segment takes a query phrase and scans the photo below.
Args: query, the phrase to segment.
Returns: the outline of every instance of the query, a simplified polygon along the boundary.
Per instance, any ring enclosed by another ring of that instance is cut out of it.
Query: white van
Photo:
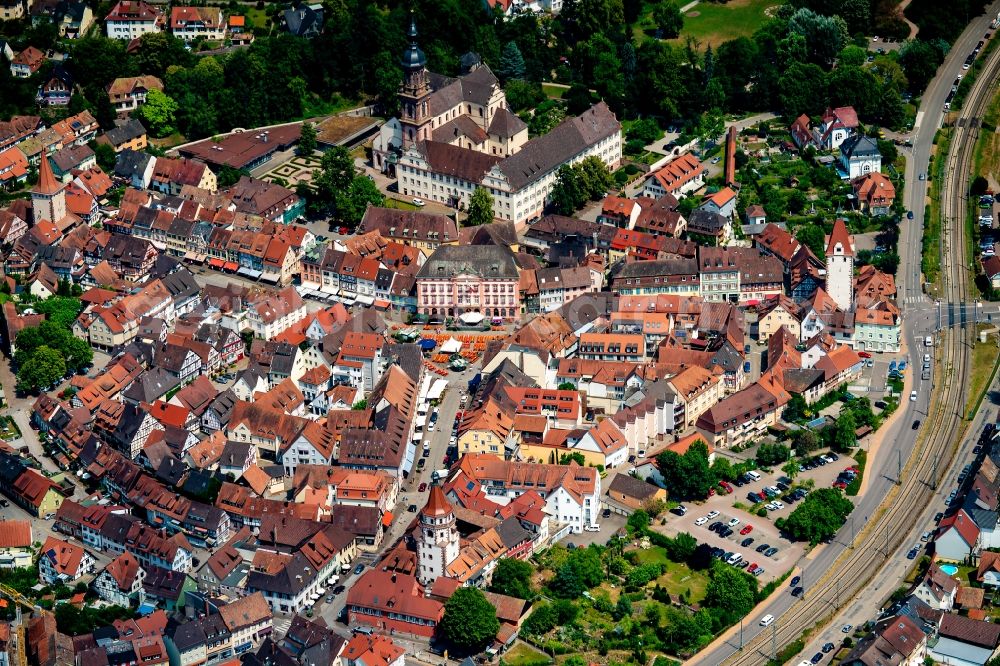
[[[739,553],[733,553],[727,560],[727,564],[734,566],[739,563],[742,559],[742,555]]]
[[[746,476],[750,478],[754,481],[759,481],[761,478],[761,476],[758,472],[754,471],[747,471]]]
[[[769,614],[763,617],[759,622],[760,626],[765,627],[769,626],[773,623],[775,619],[773,615]]]

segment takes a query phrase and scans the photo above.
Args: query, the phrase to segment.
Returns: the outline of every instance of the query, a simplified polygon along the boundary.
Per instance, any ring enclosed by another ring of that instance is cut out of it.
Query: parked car
[[[748,547],[752,545],[754,541],[754,537],[746,537],[741,543],[741,547]]]
[[[365,566],[363,563],[359,563],[354,569],[354,574],[356,575],[360,575],[364,570]]]
[[[715,518],[719,516],[719,512],[716,510],[712,510],[705,516],[710,520]]]
[[[418,492],[423,492],[427,489],[427,485],[426,482],[422,482],[419,486],[418,488]]]
[[[708,522],[708,518],[703,516],[704,517],[700,517],[695,521],[695,525],[700,526],[704,525]]]
[[[753,526],[749,524],[748,524],[740,530],[740,535],[745,536],[749,534],[753,530]]]

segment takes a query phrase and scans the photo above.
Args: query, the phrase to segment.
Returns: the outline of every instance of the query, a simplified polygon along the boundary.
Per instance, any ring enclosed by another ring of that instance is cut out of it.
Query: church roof
[[[53,195],[59,192],[64,186],[56,180],[49,160],[44,156],[40,161],[39,178],[38,182],[31,192],[46,195]]]

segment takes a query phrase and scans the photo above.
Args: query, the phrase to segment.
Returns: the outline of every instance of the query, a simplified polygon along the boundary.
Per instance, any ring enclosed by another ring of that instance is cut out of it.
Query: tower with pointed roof
[[[854,304],[853,294],[854,260],[855,255],[853,237],[849,234],[844,220],[839,218],[835,222],[827,243],[826,256],[826,291],[842,310],[849,311],[853,310]]]
[[[40,165],[38,182],[31,190],[33,218],[33,223],[37,224],[42,220],[47,220],[56,224],[66,216],[66,203],[65,184],[59,181],[55,177],[47,156],[43,154]]]
[[[426,66],[426,57],[417,44],[417,31],[415,20],[412,15],[408,36],[410,40],[409,46],[404,52],[400,63],[404,71],[403,83],[399,93],[400,109],[400,121],[405,146],[430,138],[432,116],[429,101],[432,91],[429,75]]]
[[[428,585],[446,574],[447,565],[459,557],[460,543],[455,514],[444,493],[439,486],[435,485],[431,487],[430,495],[427,503],[420,513],[420,537],[417,541],[418,569],[417,576],[421,584]]]

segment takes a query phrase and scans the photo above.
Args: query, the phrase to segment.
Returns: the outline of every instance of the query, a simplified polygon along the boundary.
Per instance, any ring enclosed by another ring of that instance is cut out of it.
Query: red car
[[[731,484],[729,482],[725,481],[720,481],[719,485],[724,488],[727,492],[727,493],[731,493],[733,492],[733,488]]]
[[[860,351],[859,353],[858,351],[858,356],[862,358],[871,358],[871,354],[865,351]]]
[[[717,493],[716,492],[714,488],[710,488],[708,493],[709,497],[713,496]]]
[[[744,527],[744,528],[740,530],[740,535],[746,536],[747,535],[753,530],[753,526],[749,524]]]
[[[832,487],[842,489],[842,490],[846,489],[847,485],[847,484],[844,483],[839,481],[832,484]]]
[[[418,488],[418,492],[423,492],[426,490],[427,486],[427,484],[425,483],[421,483]]]

